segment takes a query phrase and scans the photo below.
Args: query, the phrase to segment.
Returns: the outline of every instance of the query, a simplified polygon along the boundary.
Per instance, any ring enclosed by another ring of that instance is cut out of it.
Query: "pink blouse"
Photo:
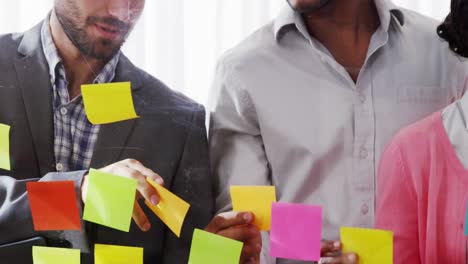
[[[400,131],[388,145],[382,157],[378,172],[376,218],[376,228],[394,231],[394,264],[430,263],[439,264],[443,263],[466,264],[466,239],[464,232],[466,205],[468,194],[468,172],[458,158],[445,131],[442,120],[441,113],[437,112],[427,118]]]

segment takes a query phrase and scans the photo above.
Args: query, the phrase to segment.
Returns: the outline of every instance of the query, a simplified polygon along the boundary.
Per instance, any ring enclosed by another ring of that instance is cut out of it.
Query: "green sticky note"
[[[128,232],[130,227],[135,200],[137,183],[136,180],[105,173],[97,170],[91,169],[88,176],[88,190],[83,215],[83,219],[92,222],[106,226],[123,231]]]
[[[0,168],[2,169],[9,170],[11,169],[10,164],[10,126],[3,124],[0,123]]]
[[[57,248],[47,247],[33,246],[33,263],[36,264],[80,264],[80,250],[76,249]]]
[[[359,257],[359,264],[372,264],[376,263],[383,264],[393,264],[393,232],[389,231],[369,229],[359,228],[354,228],[342,227],[340,231],[342,244],[343,244],[343,252],[355,252]]]
[[[241,252],[242,251],[243,243],[235,240],[230,239],[204,231],[199,229],[195,229],[193,236],[189,260],[189,264],[217,264],[221,263],[226,264],[239,264]]]

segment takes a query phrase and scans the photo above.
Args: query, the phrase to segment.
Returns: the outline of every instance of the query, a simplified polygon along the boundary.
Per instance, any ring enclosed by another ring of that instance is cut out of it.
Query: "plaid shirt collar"
[[[57,67],[63,67],[63,64],[53,40],[50,28],[50,15],[44,22],[42,26],[41,33],[41,40],[44,54],[48,64],[51,83],[53,85],[55,84]],[[107,83],[111,82],[115,76],[115,71],[120,57],[121,51],[119,51],[104,67],[99,74],[98,74],[93,82],[94,84]]]

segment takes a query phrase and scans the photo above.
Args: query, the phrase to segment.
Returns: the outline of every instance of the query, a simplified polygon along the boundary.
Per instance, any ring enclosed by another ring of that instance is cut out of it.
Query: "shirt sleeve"
[[[0,230],[2,230],[2,234],[0,237],[0,245],[14,242],[38,236],[45,237],[49,245],[61,245],[67,240],[70,246],[78,246],[82,248],[87,246],[85,242],[84,233],[79,235],[74,234],[78,232],[60,231],[36,232],[34,229],[33,222],[28,199],[26,187],[27,182],[37,182],[66,181],[66,180],[74,182],[76,193],[76,197],[80,212],[82,212],[83,205],[81,201],[81,184],[83,177],[88,171],[77,171],[61,173],[55,172],[46,174],[43,178],[35,178],[24,180],[17,180],[8,176],[0,176]],[[69,233],[73,233],[76,241],[72,241],[68,238]]]
[[[376,229],[390,230],[394,232],[394,264],[415,263],[420,263],[418,227],[418,206],[415,191],[410,182],[409,176],[406,168],[408,164],[402,158],[401,151],[397,144],[390,144],[383,154],[378,171],[377,188]]]
[[[216,209],[218,213],[232,209],[229,189],[231,185],[271,185],[269,166],[261,134],[259,120],[250,93],[245,89],[242,80],[236,72],[235,67],[231,64],[222,59],[217,67],[210,106],[210,125],[209,140],[211,155],[211,163],[215,181]]]

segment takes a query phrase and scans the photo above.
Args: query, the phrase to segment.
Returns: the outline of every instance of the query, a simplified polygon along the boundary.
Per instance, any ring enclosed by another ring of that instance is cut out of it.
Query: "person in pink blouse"
[[[392,139],[383,154],[378,171],[376,221],[376,228],[394,231],[394,263],[463,264],[467,263],[467,238],[464,233],[468,193],[468,93],[459,100],[440,111],[433,114],[425,119],[402,130]],[[438,29],[438,34],[449,43],[450,49],[464,60],[468,57],[468,0],[452,0],[450,14]]]

